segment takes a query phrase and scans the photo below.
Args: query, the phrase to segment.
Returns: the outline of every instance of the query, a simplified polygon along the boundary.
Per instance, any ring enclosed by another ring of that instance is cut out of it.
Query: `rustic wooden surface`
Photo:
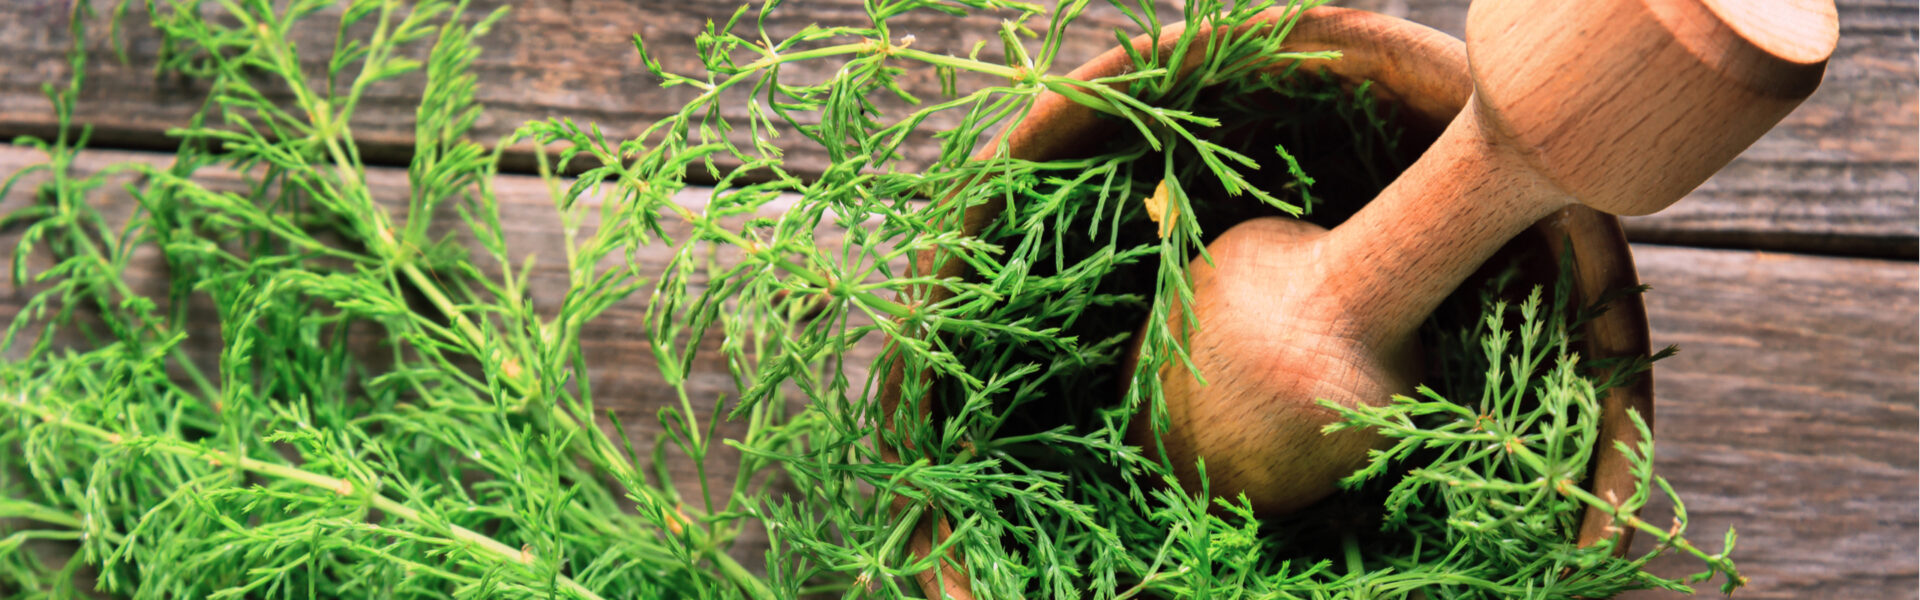
[[[1627,221],[1635,241],[1702,246],[1913,258],[1920,238],[1920,211],[1913,200],[1920,185],[1912,167],[1920,156],[1920,83],[1916,83],[1916,4],[1911,0],[1838,0],[1842,40],[1822,88],[1779,127],[1691,197],[1659,215]],[[527,120],[561,116],[598,122],[609,136],[628,137],[691,97],[689,88],[660,89],[652,85],[629,41],[632,34],[643,35],[667,68],[688,73],[697,67],[691,37],[710,19],[725,19],[737,4],[727,1],[608,0],[545,0],[518,5],[491,35],[477,65],[480,100],[489,105],[475,138],[496,141]],[[126,64],[107,59],[114,41],[100,22],[87,42],[98,53],[77,116],[97,126],[97,139],[106,147],[162,149],[170,142],[160,133],[197,110],[204,89],[193,82],[152,75],[159,44],[156,35],[139,27],[125,27]],[[14,0],[0,6],[0,78],[0,139],[50,131],[53,116],[39,86],[64,77],[68,44],[66,0]],[[360,108],[353,126],[370,158],[398,164],[411,136],[417,83],[378,86]],[[918,48],[961,52],[992,37],[996,18],[978,17],[957,25],[948,19],[905,17],[894,25],[900,35],[915,34]],[[1341,4],[1409,18],[1458,36],[1463,30],[1467,0],[1350,0]],[[1130,24],[1120,13],[1097,1],[1078,24],[1083,33],[1063,48],[1058,73],[1110,47],[1112,27]],[[790,4],[770,20],[776,33],[795,30],[806,22],[851,23],[860,14],[857,0],[812,0]],[[325,15],[295,32],[294,41],[308,48],[328,48],[331,24]],[[932,72],[918,68],[903,78],[903,86],[926,97],[938,96]],[[819,156],[800,152],[788,156],[800,169],[818,168]],[[143,4],[135,2],[126,22],[144,24]],[[301,53],[318,73],[324,52]],[[475,13],[491,9],[503,0],[479,0]],[[804,78],[804,67],[788,74]]]
[[[1910,0],[1842,0],[1840,50],[1820,91],[1782,126],[1697,192],[1660,216],[1629,220],[1636,245],[1641,277],[1656,288],[1647,298],[1655,344],[1680,344],[1683,353],[1657,368],[1659,468],[1687,498],[1697,532],[1742,531],[1738,557],[1753,582],[1741,598],[1915,598],[1920,579],[1920,447],[1919,271],[1913,263],[1920,211],[1915,195],[1920,82],[1916,82],[1916,5]],[[518,8],[491,37],[480,66],[482,98],[490,110],[477,137],[494,140],[527,119],[562,116],[602,122],[612,136],[636,130],[681,96],[651,88],[626,40],[634,31],[646,35],[672,67],[689,68],[690,33],[708,17],[725,17],[731,3],[577,0],[536,2]],[[79,116],[101,128],[96,147],[147,150],[166,148],[165,127],[183,122],[203,91],[191,83],[152,77],[153,36],[128,28],[128,65],[97,58]],[[38,86],[64,77],[65,0],[0,1],[0,137],[47,131],[52,116]],[[671,401],[647,369],[605,367],[649,352],[627,325],[639,318],[639,299],[608,312],[586,351],[606,358],[593,373],[597,393],[624,400],[615,408],[642,438],[655,410]],[[544,257],[560,257],[543,185],[525,177],[506,177],[501,186],[513,244]],[[408,144],[414,99],[403,85],[383,89],[354,125],[382,161],[397,162]],[[1458,35],[1464,21],[1465,0],[1361,0],[1345,4],[1402,15]],[[784,28],[813,20],[846,21],[856,1],[792,2]],[[1124,21],[1111,11],[1093,11],[1086,43],[1069,45],[1062,62],[1071,64],[1106,47],[1104,28]],[[964,49],[982,36],[928,25],[916,32],[923,45],[939,40]],[[161,154],[91,151],[82,164],[90,169],[121,160],[165,161]],[[37,160],[29,151],[0,148],[0,179]],[[0,320],[11,319],[26,292],[0,288]],[[376,189],[404,190],[399,170],[375,170]],[[1661,560],[1655,570],[1673,577],[1696,569],[1686,560]],[[564,277],[557,264],[541,263],[535,279]],[[102,194],[102,206],[125,211],[125,197]],[[0,200],[0,212],[27,200],[18,192]],[[980,19],[964,29],[990,33],[991,19]],[[1645,516],[1656,524],[1667,519],[1657,506]],[[0,246],[11,246],[13,232],[0,232]],[[104,32],[88,44],[106,49]]]
[[[1698,532],[1722,532],[1731,525],[1741,533],[1736,556],[1754,584],[1736,595],[1745,598],[1914,598],[1916,591],[1916,536],[1920,534],[1920,438],[1916,437],[1917,360],[1916,268],[1909,262],[1638,245],[1634,250],[1641,278],[1654,288],[1646,296],[1654,345],[1679,345],[1681,354],[1655,367],[1657,468],[1680,491]],[[1654,571],[1677,577],[1699,569],[1683,560],[1662,559]],[[1661,507],[1643,516],[1653,523],[1669,522]]]

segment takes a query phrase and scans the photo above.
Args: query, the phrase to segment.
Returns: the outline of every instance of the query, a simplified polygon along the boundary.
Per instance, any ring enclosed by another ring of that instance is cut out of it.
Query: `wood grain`
[[[1657,367],[1659,469],[1688,501],[1695,534],[1710,551],[1718,549],[1718,534],[1733,525],[1742,533],[1736,556],[1753,582],[1738,597],[1910,599],[1920,582],[1915,541],[1920,531],[1920,385],[1920,271],[1910,262],[1639,245],[1635,249],[1641,278],[1656,288],[1646,296],[1655,345],[1679,344],[1683,352]],[[584,341],[596,393],[643,445],[657,436],[656,410],[677,403],[653,370],[642,327],[643,298],[633,298],[606,312]],[[511,245],[538,257],[532,278],[536,302],[550,305],[565,276],[557,229],[543,186],[534,178],[507,176],[499,184]],[[692,391],[701,398],[729,390],[722,364],[709,358],[699,363]],[[168,157],[149,153],[90,151],[77,164],[83,174],[126,159],[163,164]],[[377,168],[370,176],[379,198],[393,202],[403,195],[404,172]],[[41,159],[25,149],[0,148],[0,174],[10,174]],[[108,186],[94,202],[109,214],[125,214],[133,204],[118,187]],[[0,288],[0,321],[11,320],[31,290]],[[1672,557],[1655,562],[1655,572],[1676,577],[1698,570],[1697,563]],[[0,199],[0,213],[30,201],[26,187]],[[207,170],[205,179],[217,187],[239,183],[235,174]],[[691,495],[692,465],[677,461],[671,469]],[[751,565],[761,559],[748,538],[733,553]],[[1665,524],[1670,508],[1658,504],[1642,516]],[[730,474],[731,455],[720,455],[708,467]],[[141,269],[157,270],[157,255],[140,254]],[[0,231],[0,247],[11,248],[18,231]],[[135,283],[150,290],[162,283],[156,275]],[[1638,593],[1630,599],[1673,597],[1663,593]]]
[[[1916,356],[1916,306],[1920,277],[1911,263],[1641,245],[1634,249],[1642,280],[1654,288],[1646,297],[1655,346],[1678,345],[1682,353],[1656,367],[1658,470],[1680,491],[1692,518],[1693,530],[1710,551],[1720,550],[1716,535],[1734,526],[1741,536],[1734,556],[1753,583],[1738,598],[1915,598],[1916,588],[1916,536],[1920,534],[1920,442],[1916,438],[1916,398],[1920,396],[1920,356]],[[1670,577],[1699,571],[1697,564],[1671,557],[1658,561],[1652,570]],[[1671,508],[1660,504],[1643,515],[1650,523],[1667,524]],[[1644,535],[1637,550],[1652,546]],[[1645,593],[1631,598],[1672,597]]]
[[[685,74],[704,72],[693,39],[711,22],[726,22],[740,4],[728,2],[653,0],[547,0],[516,4],[483,42],[484,50],[473,66],[478,82],[476,98],[487,107],[471,137],[488,142],[500,140],[525,122],[560,117],[597,124],[610,139],[629,138],[699,95],[691,86],[664,88],[645,69],[631,39],[638,34],[668,71]],[[183,123],[201,106],[206,85],[174,76],[154,77],[161,40],[148,26],[143,3],[134,2],[125,16],[124,36],[114,39],[104,16],[91,20],[86,45],[94,54],[75,119],[95,125],[98,147],[162,150],[172,147],[163,131]],[[53,113],[40,85],[67,78],[68,3],[48,0],[0,3],[0,55],[15,57],[0,67],[0,137],[51,133]],[[398,165],[408,157],[423,75],[418,73],[372,88],[351,123],[368,159]],[[903,15],[888,23],[895,37],[915,36],[915,49],[963,55],[983,42],[982,60],[999,60],[998,25],[1016,14],[982,14],[959,20],[925,11]],[[783,38],[814,22],[824,26],[860,26],[868,23],[859,0],[816,0],[774,12],[767,20],[769,34]],[[1121,12],[1103,4],[1088,11],[1074,26],[1079,33],[1061,51],[1060,72],[1114,45],[1113,27],[1132,26]],[[337,5],[301,22],[290,34],[307,73],[323,73],[342,9]],[[902,75],[901,87],[923,97],[938,97],[939,84],[931,68],[919,68]],[[825,169],[825,155],[816,150],[797,150],[788,156],[788,167],[803,174]],[[808,63],[782,69],[789,82],[824,79],[826,66]],[[748,97],[742,92],[726,100],[721,114],[744,120]],[[502,0],[478,0],[468,9],[469,21],[507,3]],[[956,115],[941,115],[926,122],[925,131],[944,130],[958,123]],[[924,161],[938,151],[934,144],[921,144],[911,158]],[[888,98],[874,98],[882,108],[898,110],[906,105]],[[116,42],[126,49],[126,63],[112,59]],[[287,100],[285,83],[264,87]],[[525,152],[516,152],[510,161],[527,166]],[[749,142],[745,128],[736,131],[736,142]],[[414,58],[424,58],[425,45],[414,48]],[[976,87],[988,80],[961,80]],[[782,137],[799,139],[789,128]]]
[[[1914,173],[1920,156],[1920,73],[1913,58],[1920,45],[1919,11],[1910,0],[1841,0],[1841,43],[1820,91],[1726,170],[1666,213],[1627,221],[1634,240],[1662,243],[1913,258],[1920,249],[1920,181]],[[693,69],[692,36],[710,19],[724,20],[732,12],[732,2],[544,0],[519,5],[489,38],[476,68],[480,78],[479,97],[489,108],[474,136],[497,141],[524,121],[561,116],[600,123],[610,136],[630,136],[691,96],[687,88],[660,89],[643,72],[628,36],[641,33],[671,70]],[[114,42],[101,22],[86,41],[96,54],[77,116],[96,126],[99,148],[166,149],[165,129],[182,123],[201,102],[202,84],[152,74],[159,43],[136,2],[121,40],[129,59],[124,65],[108,58]],[[51,132],[52,112],[39,86],[66,78],[67,1],[19,0],[0,4],[0,91],[0,138]],[[353,123],[369,158],[393,165],[404,161],[410,146],[417,79],[376,88]],[[915,34],[920,48],[959,53],[992,38],[995,16],[959,21],[910,16],[896,22],[896,35]],[[1112,45],[1111,27],[1134,29],[1119,12],[1095,2],[1060,55],[1060,73]],[[1461,35],[1467,0],[1354,0],[1342,4],[1401,16]],[[776,31],[793,31],[806,22],[857,23],[859,1],[815,0],[789,5],[770,20]],[[335,13],[325,13],[293,36],[304,48],[326,48]],[[913,70],[902,85],[928,98],[937,95],[932,74]],[[820,156],[797,151],[788,158],[802,172],[821,168]],[[500,0],[482,0],[475,11],[491,9]],[[509,164],[526,165],[526,154],[514,153]],[[305,52],[307,61],[320,60],[319,52]],[[935,119],[930,129],[952,124]]]

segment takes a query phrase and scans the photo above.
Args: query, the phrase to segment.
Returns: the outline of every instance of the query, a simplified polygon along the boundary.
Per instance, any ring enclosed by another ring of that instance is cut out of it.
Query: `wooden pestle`
[[[1469,8],[1466,43],[1475,93],[1426,153],[1364,209],[1331,231],[1283,218],[1256,219],[1232,228],[1209,246],[1210,259],[1192,262],[1194,328],[1186,347],[1205,384],[1177,362],[1160,370],[1171,424],[1161,437],[1165,452],[1188,491],[1197,490],[1195,460],[1204,457],[1211,491],[1226,498],[1244,492],[1262,514],[1285,513],[1324,498],[1384,440],[1372,431],[1321,432],[1337,415],[1314,401],[1378,404],[1410,389],[1422,373],[1414,334],[1439,303],[1501,246],[1532,223],[1575,202],[1621,216],[1662,210],[1705,180],[1784,117],[1817,86],[1839,34],[1832,0],[1604,0],[1589,2],[1478,0]],[[1132,443],[1155,449],[1143,412],[1130,433]],[[1178,332],[1185,322],[1176,312],[1169,324]]]

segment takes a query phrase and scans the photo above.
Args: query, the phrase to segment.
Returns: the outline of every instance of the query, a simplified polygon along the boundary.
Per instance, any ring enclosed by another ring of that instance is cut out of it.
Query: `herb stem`
[[[778,597],[767,584],[726,553],[722,552],[713,552],[713,559],[715,563],[725,575],[744,591],[748,592],[750,596],[759,600],[777,600]]]
[[[1660,545],[1678,548],[1725,574],[1734,586],[1744,586],[1749,582],[1748,578],[1739,574],[1736,565],[1723,554],[1710,554],[1694,545],[1687,539],[1678,535],[1679,523],[1670,529],[1664,529],[1647,522],[1633,514],[1625,514],[1613,503],[1607,501],[1569,480],[1560,480],[1555,486],[1556,490],[1585,504],[1605,512],[1616,522],[1632,527],[1656,538]]]
[[[1351,529],[1342,531],[1342,544],[1347,571],[1351,575],[1364,575],[1366,571],[1358,539]]]
[[[912,59],[938,66],[970,71],[1017,81],[1029,75],[1026,68],[1016,68],[998,64],[934,53],[903,47],[895,47],[888,52],[894,55]]]
[[[78,531],[83,535],[90,535],[96,532],[87,531],[88,522],[82,518],[46,506],[13,499],[0,499],[0,516],[27,519],[66,527]],[[119,544],[125,541],[124,534],[102,528],[97,533],[112,543]],[[22,535],[28,532],[14,534]]]

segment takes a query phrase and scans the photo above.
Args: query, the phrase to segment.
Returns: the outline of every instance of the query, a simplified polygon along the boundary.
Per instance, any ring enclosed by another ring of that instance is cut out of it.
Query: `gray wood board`
[[[1920,153],[1920,80],[1916,80],[1916,6],[1908,0],[1840,0],[1842,40],[1822,88],[1780,126],[1686,200],[1656,216],[1628,219],[1629,235],[1638,242],[1913,258],[1920,243],[1920,182],[1915,175]],[[687,73],[698,67],[691,37],[710,19],[725,20],[735,6],[727,2],[545,0],[518,5],[490,36],[477,66],[480,100],[489,106],[475,133],[477,140],[498,140],[528,120],[562,117],[598,123],[610,137],[629,137],[692,97],[691,88],[661,88],[643,71],[629,36],[641,33],[668,68]],[[95,23],[86,44],[96,52],[77,116],[96,127],[96,146],[161,150],[173,143],[163,131],[183,123],[202,102],[204,83],[153,75],[159,41],[136,2],[120,39],[112,40],[103,22]],[[67,3],[48,0],[0,3],[0,73],[0,137],[50,134],[54,120],[40,85],[66,79]],[[420,79],[376,86],[352,123],[367,157],[388,164],[403,163],[409,151]],[[982,16],[963,21],[911,15],[895,22],[896,35],[915,35],[917,48],[963,53],[984,40],[989,58],[997,54],[996,17]],[[1096,2],[1061,53],[1057,73],[1112,46],[1112,27],[1136,30],[1118,11]],[[1357,0],[1344,4],[1405,17],[1460,36],[1466,0]],[[776,32],[792,32],[805,23],[857,24],[862,16],[854,0],[817,0],[788,4],[770,20]],[[336,13],[324,13],[293,33],[311,72],[319,72]],[[901,84],[922,97],[937,97],[937,84],[929,69],[911,69]],[[796,150],[787,159],[798,172],[817,171],[825,162],[820,154]],[[127,48],[125,65],[110,58],[115,41]],[[920,143],[909,156],[924,161],[935,146]],[[952,126],[952,118],[938,117],[927,123],[930,130]],[[524,151],[510,154],[510,164],[528,165]],[[815,76],[803,67],[788,70],[791,77]],[[498,0],[482,0],[475,8],[490,9]],[[736,101],[731,118],[745,114]]]
[[[1691,516],[1694,535],[1712,552],[1720,549],[1716,536],[1733,526],[1740,534],[1735,556],[1753,584],[1735,595],[1742,598],[1914,598],[1917,591],[1916,536],[1920,536],[1920,440],[1916,436],[1920,375],[1916,303],[1920,278],[1913,263],[1639,245],[1634,250],[1642,280],[1653,287],[1646,297],[1655,346],[1678,345],[1680,354],[1656,367],[1657,468],[1681,493]],[[1690,560],[1663,558],[1652,567],[1657,574],[1680,576],[1701,570]],[[1671,508],[1661,505],[1643,515],[1650,523],[1669,523]],[[1647,536],[1636,539],[1640,551],[1652,546]]]

